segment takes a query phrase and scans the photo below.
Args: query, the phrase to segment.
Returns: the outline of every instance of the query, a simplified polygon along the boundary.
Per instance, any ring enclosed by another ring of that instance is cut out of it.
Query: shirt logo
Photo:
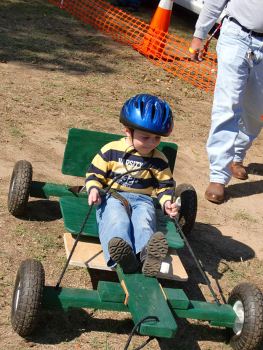
[[[128,160],[130,159],[123,160],[122,158],[118,158],[118,162],[121,164],[122,164],[126,167],[132,169],[139,169],[143,166],[143,162],[138,161],[134,160]]]

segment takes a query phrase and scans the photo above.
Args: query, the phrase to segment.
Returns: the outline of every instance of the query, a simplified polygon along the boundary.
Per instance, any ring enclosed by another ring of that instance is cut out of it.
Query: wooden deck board
[[[103,252],[100,244],[94,240],[82,239],[78,243],[76,247],[70,262],[70,265],[93,268],[91,269],[107,270],[111,271],[111,268],[108,267],[105,262]],[[169,249],[169,253],[164,261],[162,265],[161,271],[168,269],[168,273],[164,273],[160,272],[157,277],[167,279],[181,281],[186,281],[188,277],[187,273],[183,266],[181,261],[175,249]],[[67,257],[68,257],[75,241],[75,239],[73,235],[67,232],[64,235],[64,241],[66,253]]]

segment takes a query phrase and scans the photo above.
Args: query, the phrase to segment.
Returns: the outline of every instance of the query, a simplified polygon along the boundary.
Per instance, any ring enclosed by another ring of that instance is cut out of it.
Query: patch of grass
[[[243,210],[240,211],[234,214],[233,219],[237,221],[247,221],[251,223],[257,223],[257,220],[249,214]]]
[[[237,269],[231,269],[226,272],[226,274],[228,281],[231,281],[233,285],[235,285],[245,278],[245,274],[241,271]]]
[[[19,138],[23,138],[24,136],[23,132],[16,126],[12,126],[11,128],[10,126],[10,134],[12,137]]]
[[[35,242],[41,246],[43,250],[46,250],[54,248],[57,246],[57,243],[54,236],[48,235],[41,233],[37,233],[35,237]]]
[[[105,339],[102,337],[93,337],[89,342],[93,349],[109,350],[113,350],[114,349],[110,346],[107,334],[106,333]]]
[[[18,224],[16,227],[14,232],[15,234],[16,235],[20,237],[24,237],[30,235],[30,233],[26,227],[22,224]]]
[[[36,229],[32,229],[32,227],[29,228],[24,224],[19,223],[16,227],[14,231],[14,235],[21,238],[26,249],[30,257],[34,258],[41,261],[47,256],[49,252],[59,248],[59,243],[57,240],[55,235],[48,234],[44,231],[37,231]],[[31,244],[26,244],[27,240]]]
[[[256,258],[252,259],[254,260],[248,260],[239,262],[235,262],[229,263],[230,267],[224,274],[224,279],[226,279],[229,290],[233,289],[233,287],[240,283],[245,282],[253,283],[257,285],[258,287],[262,289],[262,284],[261,280],[263,273],[263,261],[260,260]]]

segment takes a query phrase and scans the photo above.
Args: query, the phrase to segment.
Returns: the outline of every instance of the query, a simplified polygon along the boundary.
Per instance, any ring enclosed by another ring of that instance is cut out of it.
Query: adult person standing
[[[210,182],[205,193],[206,199],[217,204],[225,201],[225,187],[233,176],[244,181],[249,177],[243,163],[246,153],[253,141],[258,135],[263,125],[263,0],[206,0],[197,21],[193,39],[189,49],[192,60],[198,61],[202,60],[203,41],[224,10],[226,14],[223,21],[217,45],[218,70],[213,102],[211,127],[207,143],[207,151],[210,164]]]

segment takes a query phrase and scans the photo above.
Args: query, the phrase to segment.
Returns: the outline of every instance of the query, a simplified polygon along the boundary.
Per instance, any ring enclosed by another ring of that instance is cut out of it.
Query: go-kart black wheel
[[[11,314],[11,321],[13,329],[21,336],[27,336],[31,334],[37,325],[41,309],[42,297],[45,280],[45,274],[41,262],[31,259],[27,259],[22,262],[17,273],[14,290],[13,292]]]
[[[193,186],[189,184],[179,184],[175,189],[175,198],[180,197],[181,199],[181,208],[179,217],[178,222],[181,227],[184,234],[187,235],[191,232],[195,223],[196,216],[197,212],[197,195],[195,190]]]
[[[259,345],[262,345],[263,339],[263,297],[262,293],[255,285],[248,283],[242,283],[235,287],[230,294],[228,302],[233,308],[237,316],[234,326],[231,332],[229,341],[233,349],[238,350],[253,350],[257,349]]]
[[[8,209],[11,214],[15,216],[22,216],[25,212],[28,201],[30,190],[32,179],[32,167],[31,163],[25,160],[21,160],[15,163],[11,179],[8,196]]]

